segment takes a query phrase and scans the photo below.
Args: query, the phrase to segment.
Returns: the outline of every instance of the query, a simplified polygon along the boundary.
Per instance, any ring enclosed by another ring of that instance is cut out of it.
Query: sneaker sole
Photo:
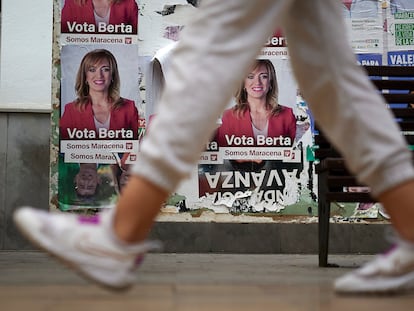
[[[392,285],[390,281],[387,285],[380,286],[376,285],[374,288],[366,286],[366,288],[343,289],[339,288],[334,288],[336,294],[341,295],[349,295],[347,296],[354,295],[354,296],[361,295],[380,295],[378,296],[385,295],[399,295],[410,294],[414,289],[414,271],[405,276],[405,280],[399,280],[400,285],[395,283],[398,283],[394,281]]]

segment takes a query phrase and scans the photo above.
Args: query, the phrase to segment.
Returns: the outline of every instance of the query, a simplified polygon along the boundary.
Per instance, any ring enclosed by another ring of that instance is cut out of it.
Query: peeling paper
[[[195,203],[191,209],[195,209],[194,210],[202,208],[206,208],[213,211],[216,214],[228,214],[229,210],[227,206],[216,204],[213,201],[212,197],[208,196],[202,196],[197,203]]]
[[[216,205],[224,205],[228,207],[233,207],[236,201],[245,198],[243,199],[248,198],[252,195],[252,191],[248,190],[249,191],[241,192],[237,192],[234,196],[228,197],[223,197],[215,203],[213,204]]]
[[[171,5],[166,5],[164,6],[162,11],[164,12],[168,12],[169,10],[169,14],[165,15],[163,15],[163,22],[167,24],[183,25],[187,24],[187,23],[194,14],[194,12],[198,9],[184,1],[186,3],[184,4],[176,4],[172,7]]]
[[[200,1],[190,1],[191,4],[183,0],[170,1],[152,0],[139,1],[139,11],[140,9],[138,39],[140,42],[140,55],[153,56],[157,50],[178,39],[179,32],[188,22],[197,8],[192,5],[192,3],[197,3]]]
[[[357,203],[353,214],[352,217],[359,218],[375,219],[378,218],[379,212],[379,205],[376,203]]]
[[[280,204],[263,201],[257,201],[256,198],[258,197],[259,187],[253,191],[248,190],[244,192],[238,192],[233,196],[223,197],[216,202],[211,202],[215,206],[225,206],[233,212],[276,212],[278,213],[285,209],[285,206]]]
[[[147,121],[151,115],[155,113],[156,105],[159,102],[165,81],[168,81],[167,71],[169,64],[170,55],[176,44],[176,41],[165,46],[157,51],[154,56],[151,60],[149,64],[149,69],[147,73],[148,75],[147,79],[149,86],[146,91],[146,102],[145,117]]]

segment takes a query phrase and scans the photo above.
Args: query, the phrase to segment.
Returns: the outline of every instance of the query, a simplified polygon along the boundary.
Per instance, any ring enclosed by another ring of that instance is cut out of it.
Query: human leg
[[[396,123],[382,98],[357,64],[354,54],[345,36],[346,29],[342,20],[338,1],[318,1],[296,1],[294,8],[289,14],[285,28],[293,68],[301,90],[309,104],[316,121],[339,151],[343,154],[349,168],[362,182],[370,186],[375,197],[405,182],[414,180],[414,171],[411,161],[411,155]]]
[[[414,290],[414,242],[413,233],[414,209],[413,196],[414,182],[408,181],[400,184],[384,192],[379,195],[379,201],[383,204],[391,218],[392,224],[395,229],[396,233],[388,237],[393,246],[386,252],[376,257],[373,261],[369,262],[362,267],[337,279],[335,283],[335,290],[339,293],[401,293]]]
[[[188,176],[216,126],[216,121],[229,102],[238,84],[254,60],[267,38],[282,19],[292,0],[232,1],[213,0],[202,2],[200,10],[191,23],[185,27],[178,44],[170,56],[171,62],[169,66],[166,87],[156,112],[157,116],[150,125],[150,134],[145,137],[141,147],[140,160],[134,167],[132,172],[147,179],[169,191],[174,190],[181,179]]]
[[[319,125],[344,156],[350,169],[361,181],[369,186],[390,215],[392,223],[400,237],[394,252],[389,252],[385,261],[374,261],[361,275],[359,270],[349,276],[339,279],[336,285],[337,291],[350,292],[389,291],[414,288],[414,248],[408,247],[414,240],[414,172],[410,153],[397,126],[383,100],[357,65],[353,52],[347,41],[338,1],[296,1],[294,8],[288,15],[285,28],[293,68],[302,92],[309,104],[312,112]],[[404,264],[398,270],[383,269],[396,258]]]
[[[216,121],[232,96],[234,90],[256,56],[266,39],[270,35],[292,1],[203,1],[199,14],[192,23],[185,28],[178,45],[172,53],[166,88],[157,111],[157,116],[151,124],[149,134],[144,140],[141,147],[140,160],[132,169],[136,182],[141,184],[145,179],[147,184],[165,193],[153,197],[165,198],[165,194],[172,191],[181,179],[189,175],[216,125]],[[153,219],[158,212],[162,201],[155,204],[143,204],[145,198],[151,198],[131,185],[129,191],[120,198],[116,216],[115,229],[118,234],[128,241],[140,240],[150,230]],[[135,214],[143,214],[137,210],[143,208],[150,211],[151,216],[143,217]]]
[[[161,206],[167,200],[169,193],[163,189],[141,177],[131,176],[122,193],[117,203],[116,209],[116,213],[114,216],[114,232],[119,239],[128,243],[135,243],[146,239]]]

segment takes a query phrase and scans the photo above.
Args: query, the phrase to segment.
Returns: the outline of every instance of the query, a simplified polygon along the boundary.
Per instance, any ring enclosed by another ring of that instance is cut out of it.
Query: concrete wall
[[[49,114],[27,113],[0,113],[0,249],[22,249],[33,248],[20,235],[12,223],[12,214],[15,208],[22,205],[31,205],[45,209],[49,209],[49,189],[49,138],[50,127]]]
[[[15,208],[22,205],[30,205],[46,209],[49,205],[49,159],[50,113],[43,113],[51,111],[51,69],[53,4],[53,0],[33,2],[29,0],[1,0],[0,47],[0,249],[29,249],[33,248],[18,232],[12,222],[12,213]]]

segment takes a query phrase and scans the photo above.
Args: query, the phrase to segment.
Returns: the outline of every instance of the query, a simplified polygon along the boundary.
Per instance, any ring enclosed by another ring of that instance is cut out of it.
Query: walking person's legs
[[[94,220],[79,219],[75,215],[42,213],[28,208],[18,210],[15,215],[16,222],[23,232],[38,245],[69,263],[88,277],[102,284],[115,288],[129,286],[133,281],[130,274],[145,252],[156,245],[144,242],[162,203],[184,177],[188,176],[202,149],[214,129],[216,120],[228,102],[239,80],[245,73],[259,51],[266,38],[286,19],[285,27],[294,70],[303,93],[321,126],[345,156],[350,169],[372,188],[374,195],[378,196],[390,214],[399,234],[407,240],[414,239],[406,225],[412,221],[412,207],[414,203],[413,181],[414,175],[410,156],[389,113],[367,79],[356,66],[352,51],[347,44],[337,1],[249,0],[204,1],[194,23],[187,26],[174,54],[168,83],[149,133],[142,145],[139,163],[132,168],[133,176],[123,192],[115,211]],[[413,281],[414,251],[411,243],[400,240],[395,251],[383,260],[377,261],[366,270],[358,271],[337,283],[337,289],[345,291],[372,291],[379,280],[388,286],[394,279],[407,288]],[[397,274],[391,259],[396,258],[401,264]],[[365,287],[355,287],[356,283]]]
[[[307,101],[316,120],[325,133],[344,156],[351,171],[364,183],[370,186],[373,193],[381,202],[391,217],[392,222],[400,238],[394,251],[368,265],[364,268],[339,279],[336,283],[336,291],[345,292],[397,291],[406,288],[414,289],[414,172],[411,155],[395,121],[387,109],[386,104],[362,71],[356,64],[355,56],[346,39],[344,26],[338,1],[314,0],[316,1],[296,1],[288,15],[285,26],[285,32],[288,40],[290,57],[302,93]],[[394,265],[394,260],[401,263]]]

